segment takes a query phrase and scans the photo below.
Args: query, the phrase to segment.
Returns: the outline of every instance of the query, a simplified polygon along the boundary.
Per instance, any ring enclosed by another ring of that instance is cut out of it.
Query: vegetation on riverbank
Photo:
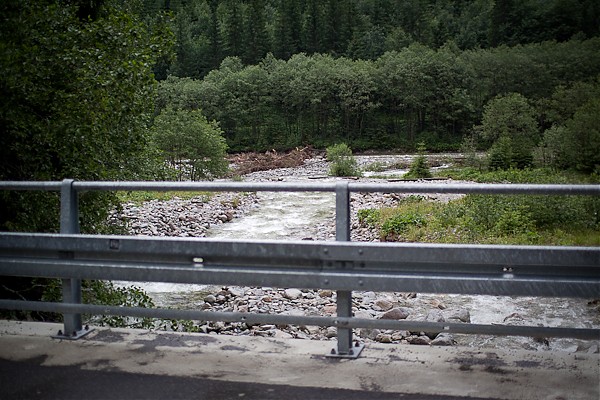
[[[358,214],[360,223],[378,230],[382,241],[426,242],[437,243],[467,243],[600,246],[600,199],[592,196],[490,195],[470,195],[445,203],[427,200],[424,196],[409,196],[396,207],[390,208],[359,210]],[[591,178],[581,175],[557,173],[546,170],[515,170],[487,172],[483,173],[467,169],[443,174],[459,179],[466,179],[491,183],[589,183]]]
[[[121,203],[132,203],[139,205],[147,201],[157,200],[158,201],[168,201],[177,198],[183,200],[188,200],[194,198],[200,198],[204,201],[207,201],[212,196],[211,192],[181,191],[122,191],[116,193],[117,196]]]

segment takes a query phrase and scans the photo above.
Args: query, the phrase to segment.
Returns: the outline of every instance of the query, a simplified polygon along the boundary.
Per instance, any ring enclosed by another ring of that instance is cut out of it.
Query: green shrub
[[[397,214],[384,222],[381,227],[381,233],[382,237],[396,236],[406,232],[410,226],[421,227],[427,224],[427,218],[422,214],[415,211],[408,212]]]
[[[120,287],[115,286],[112,282],[96,280],[84,280],[82,283],[82,293],[83,303],[114,306],[152,308],[155,306],[152,300],[145,291],[136,286]],[[85,318],[88,322],[97,325],[107,325],[113,327],[149,328],[153,326],[153,319],[149,318],[141,318],[120,316],[102,315],[91,316],[87,315]],[[62,285],[61,280],[57,279],[48,280],[41,301],[62,302]],[[58,314],[54,314],[53,319],[60,320],[61,316]]]
[[[418,155],[413,162],[408,173],[403,176],[406,178],[431,178],[432,176],[427,159],[425,155],[425,144],[422,142],[418,144]]]
[[[326,148],[326,159],[331,163],[330,168],[330,175],[339,177],[356,176],[362,175],[357,165],[356,160],[352,154],[352,150],[344,143],[331,146]]]
[[[381,218],[380,210],[374,209],[360,209],[357,213],[359,224],[363,226],[370,226],[372,227],[377,226]]]

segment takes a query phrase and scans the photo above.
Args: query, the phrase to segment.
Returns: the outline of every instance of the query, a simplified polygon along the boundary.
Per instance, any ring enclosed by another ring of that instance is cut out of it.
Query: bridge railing
[[[0,182],[0,190],[52,190],[61,192],[61,234],[17,233],[0,233],[0,275],[59,278],[63,279],[63,303],[0,300],[0,308],[58,312],[64,315],[64,338],[75,339],[87,333],[83,327],[81,313],[192,320],[327,326],[338,327],[338,343],[331,355],[341,357],[356,357],[363,346],[352,338],[352,328],[372,328],[432,332],[600,339],[600,329],[468,324],[443,322],[400,321],[356,318],[352,316],[352,291],[409,292],[452,294],[600,298],[600,247],[519,246],[406,243],[370,243],[350,241],[350,192],[519,194],[540,195],[600,195],[600,185],[425,184],[417,183],[377,184],[356,182],[314,183],[174,182],[79,182],[67,180],[61,182]],[[189,191],[257,191],[334,192],[336,199],[336,241],[280,241],[93,235],[79,235],[78,193],[86,191],[114,191],[118,190]],[[303,316],[123,307],[81,304],[81,279],[145,281],[337,290],[337,316]]]

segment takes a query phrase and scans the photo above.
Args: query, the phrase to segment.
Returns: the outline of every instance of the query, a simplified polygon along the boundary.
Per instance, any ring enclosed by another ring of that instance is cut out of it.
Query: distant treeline
[[[164,59],[155,70],[157,77],[163,80],[167,75],[200,78],[219,67],[224,57],[237,56],[246,65],[258,64],[269,52],[279,59],[286,60],[298,53],[344,56],[353,59],[375,60],[388,51],[400,51],[415,42],[434,49],[440,48],[450,41],[461,50],[544,42],[553,40],[561,42],[574,38],[587,39],[600,35],[600,3],[596,0],[145,0],[131,3],[136,4],[140,13],[150,19],[168,12],[172,19],[171,26],[177,41],[174,59]],[[87,3],[119,2],[124,0],[94,0]]]
[[[158,112],[167,107],[202,110],[209,120],[219,121],[232,151],[286,148],[308,144],[323,147],[336,142],[346,142],[356,149],[412,149],[419,141],[424,141],[430,150],[452,150],[458,148],[463,137],[471,133],[474,125],[479,124],[486,104],[496,96],[517,93],[522,94],[538,112],[540,135],[555,122],[547,114],[548,99],[558,96],[577,82],[596,82],[600,73],[600,37],[587,40],[551,41],[542,43],[481,49],[462,50],[450,43],[436,50],[416,43],[397,51],[389,51],[374,60],[356,60],[324,54],[295,54],[285,61],[269,54],[254,65],[245,65],[242,59],[229,56],[203,79],[170,77],[159,83]]]

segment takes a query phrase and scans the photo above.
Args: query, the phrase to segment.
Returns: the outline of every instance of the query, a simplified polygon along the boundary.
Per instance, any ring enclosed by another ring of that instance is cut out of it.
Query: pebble
[[[415,345],[430,345],[432,340],[428,337],[424,335],[420,336],[412,336],[407,339],[408,343]]]
[[[451,334],[445,333],[440,333],[429,343],[433,346],[451,346],[455,343],[453,338]]]

